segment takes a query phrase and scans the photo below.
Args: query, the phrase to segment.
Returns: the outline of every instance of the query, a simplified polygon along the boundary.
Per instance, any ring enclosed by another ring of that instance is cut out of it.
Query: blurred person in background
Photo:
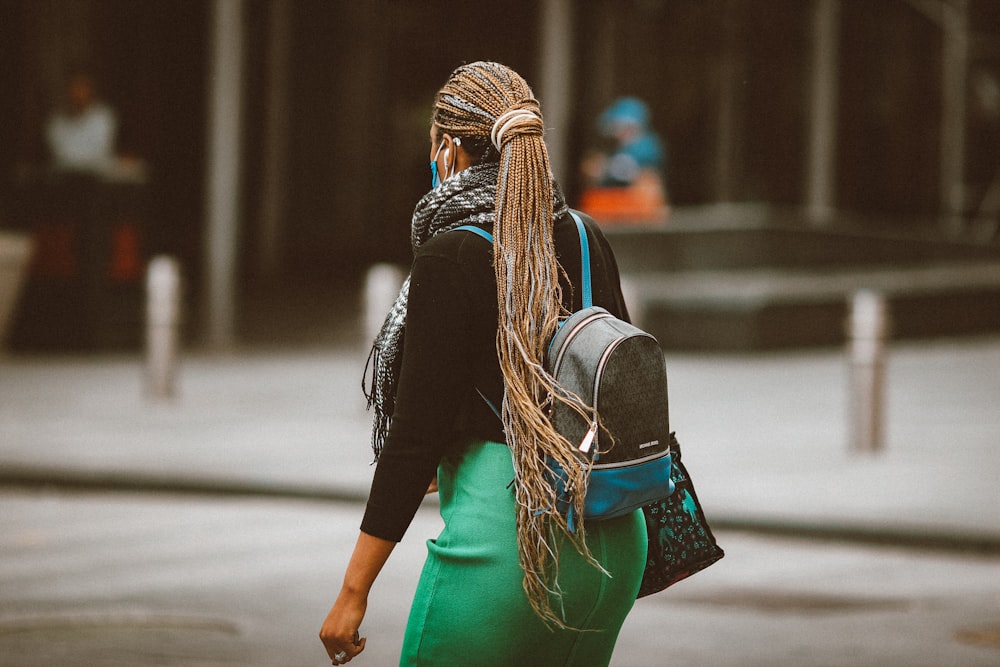
[[[582,308],[582,296],[574,286],[582,272],[579,232],[551,172],[539,104],[520,75],[498,63],[478,62],[455,69],[434,100],[429,149],[432,189],[416,204],[411,229],[414,258],[410,275],[374,343],[371,401],[375,410],[373,442],[378,463],[360,533],[337,597],[319,634],[334,665],[347,663],[363,651],[367,640],[360,633],[371,587],[427,492],[438,490],[444,527],[437,539],[428,541],[428,553],[410,612],[400,659],[401,665],[573,665],[608,666],[621,627],[636,598],[645,565],[647,538],[641,511],[571,529],[555,504],[556,492],[544,462],[549,456],[570,472],[569,485],[586,483],[573,446],[553,429],[539,398],[557,393],[542,361],[560,315]],[[627,318],[616,260],[600,228],[584,216],[591,252],[593,301],[620,317]],[[458,226],[471,225],[493,235],[493,244]]]
[[[65,105],[50,116],[46,124],[45,135],[54,168],[59,171],[94,172],[104,172],[113,164],[118,123],[114,110],[97,97],[94,80],[88,72],[80,70],[74,73],[69,79]]]
[[[623,97],[618,99],[599,116],[598,123],[599,136],[608,144],[607,150],[591,152],[584,160],[581,171],[585,187],[581,200],[580,208],[602,222],[666,222],[669,212],[664,176],[666,164],[666,155],[662,142],[650,126],[650,114],[646,104],[635,97]]]

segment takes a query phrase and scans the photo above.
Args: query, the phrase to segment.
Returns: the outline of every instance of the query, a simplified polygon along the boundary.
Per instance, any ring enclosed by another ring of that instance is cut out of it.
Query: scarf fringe
[[[426,194],[416,206],[411,225],[411,241],[414,253],[430,238],[464,224],[492,222],[496,195],[496,163],[470,167]],[[367,407],[373,414],[371,445],[377,463],[387,438],[394,411],[397,386],[401,365],[409,282],[407,278],[386,318],[370,352],[362,382],[362,389],[367,400]],[[366,386],[371,368],[370,388]]]
[[[379,392],[377,380],[382,362],[378,344],[374,343],[372,347],[366,362],[361,384],[363,393],[367,401],[366,410],[374,410],[373,416],[372,439],[371,444],[374,456],[372,464],[377,463],[384,445],[390,422],[390,413],[386,411],[386,404],[376,396]],[[369,379],[369,367],[372,371]]]

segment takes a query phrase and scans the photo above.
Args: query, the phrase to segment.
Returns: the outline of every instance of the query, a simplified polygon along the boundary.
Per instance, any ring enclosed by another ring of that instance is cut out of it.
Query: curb
[[[363,503],[367,501],[367,492],[327,487],[296,484],[278,484],[259,481],[247,481],[204,477],[156,476],[132,472],[85,471],[42,467],[20,467],[0,466],[0,488],[10,488],[91,492],[111,492],[209,496],[252,497],[330,502]]]
[[[298,484],[277,484],[265,482],[210,478],[142,475],[131,472],[85,471],[57,468],[0,466],[0,489],[58,490],[76,492],[113,493],[138,493],[216,497],[247,497],[361,504],[367,501],[367,491]],[[839,542],[974,556],[1000,556],[1000,535],[993,535],[882,526],[764,519],[718,515],[710,517],[713,530],[754,533],[760,535],[809,540]]]
[[[725,530],[808,540],[839,542],[924,551],[943,552],[976,556],[1000,556],[1000,535],[993,535],[889,526],[877,526],[845,523],[839,524],[790,520],[776,520],[719,516],[710,518],[713,530]]]

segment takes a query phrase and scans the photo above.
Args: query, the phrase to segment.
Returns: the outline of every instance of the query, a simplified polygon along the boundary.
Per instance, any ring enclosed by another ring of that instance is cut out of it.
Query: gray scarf
[[[412,218],[411,242],[414,253],[428,240],[436,235],[466,224],[484,225],[491,230],[493,226],[499,163],[494,162],[472,166],[460,172],[423,196],[416,206]],[[366,367],[362,387],[368,402],[368,408],[373,410],[372,447],[377,461],[388,434],[395,405],[396,392],[401,366],[409,283],[408,275],[374,342]],[[554,184],[554,217],[559,218],[568,210],[558,185]],[[365,386],[369,373],[371,367],[371,387],[370,392]]]
[[[411,242],[414,253],[428,240],[436,235],[466,224],[486,224],[491,230],[493,221],[498,172],[497,162],[473,166],[460,172],[423,196],[416,206],[412,217]],[[374,342],[365,371],[366,380],[371,366],[371,390],[364,388],[369,410],[373,409],[372,447],[377,461],[388,433],[395,406],[395,397],[401,364],[409,284],[408,275]]]

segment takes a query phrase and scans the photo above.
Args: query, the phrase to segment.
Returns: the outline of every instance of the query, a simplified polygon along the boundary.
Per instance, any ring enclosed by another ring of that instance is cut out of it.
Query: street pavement
[[[140,354],[0,356],[0,665],[281,665],[326,664],[315,636],[354,540],[372,470],[361,382],[367,350],[350,334],[325,344],[242,347],[222,354],[191,350],[182,356],[174,399],[155,399],[146,393]],[[857,452],[848,441],[848,363],[839,349],[749,354],[667,354],[673,424],[704,507],[728,553],[722,563],[665,593],[639,602],[626,625],[614,665],[997,665],[1000,658],[1000,337],[893,343],[887,358],[883,445],[878,452]],[[367,624],[373,640],[362,664],[392,665],[427,539],[440,525],[430,497],[378,585]]]
[[[887,352],[883,443],[879,452],[860,452],[849,443],[849,368],[843,352],[836,350],[758,354],[667,354],[672,422],[706,511],[722,526],[849,534],[854,537],[1000,550],[1000,337],[897,343]],[[143,358],[139,355],[67,356],[9,356],[0,359],[0,482],[81,485],[365,499],[373,470],[368,444],[370,423],[360,385],[368,350],[349,342],[330,346],[250,348],[220,354],[188,353],[181,359],[174,400],[154,400],[145,391]]]
[[[133,493],[16,492],[0,493],[0,665],[7,667],[261,666],[292,667],[328,665],[317,631],[335,596],[363,508],[360,504],[260,498],[214,498]],[[720,563],[664,592],[638,601],[623,628],[612,663],[613,667],[993,667],[1000,657],[996,634],[1000,625],[1000,562],[996,558],[719,531],[728,554]],[[352,666],[390,667],[396,665],[409,604],[425,553],[424,541],[441,527],[432,507],[422,508],[373,589],[362,632],[368,639],[366,650]],[[486,609],[468,621],[488,626],[491,613]],[[473,654],[465,667],[478,667]]]

